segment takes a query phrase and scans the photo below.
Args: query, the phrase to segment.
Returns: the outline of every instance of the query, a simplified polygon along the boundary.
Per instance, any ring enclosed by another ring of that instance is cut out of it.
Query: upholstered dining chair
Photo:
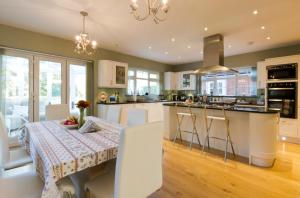
[[[67,104],[57,104],[51,105],[47,105],[45,111],[46,116],[46,120],[59,120],[66,119],[70,114],[69,105]]]
[[[120,123],[121,107],[120,105],[109,105],[107,111],[106,116],[106,120],[114,123]]]
[[[24,148],[20,147],[14,149],[10,149],[9,146],[9,140],[7,131],[3,121],[4,121],[2,113],[0,113],[0,170],[5,170],[14,168],[22,166],[31,163],[32,161],[30,157]]]
[[[162,185],[162,154],[163,128],[163,122],[153,122],[126,128],[121,132],[117,160],[115,168],[110,169],[107,173],[96,178],[88,182],[85,186],[87,197],[94,198],[129,198],[137,198],[146,197],[158,190]]]
[[[139,108],[130,108],[132,109],[128,109],[127,116],[127,126],[132,126],[144,124],[148,122],[148,110]]]
[[[2,175],[0,178],[0,194],[7,198],[39,198],[41,197],[44,184],[38,175],[34,170],[28,170],[30,171],[23,172],[19,174],[7,175]],[[75,189],[71,181],[68,177],[65,177],[57,182],[58,188],[62,198],[75,198]]]

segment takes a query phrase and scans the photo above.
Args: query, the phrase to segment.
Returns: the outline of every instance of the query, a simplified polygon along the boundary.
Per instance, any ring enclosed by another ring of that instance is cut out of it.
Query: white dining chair
[[[106,116],[106,120],[114,123],[120,123],[121,107],[120,105],[109,105],[107,111]]]
[[[106,174],[89,181],[85,186],[88,197],[103,198],[113,197],[116,198],[143,198],[148,196],[158,190],[162,185],[162,154],[163,128],[163,122],[153,122],[126,128],[121,132],[116,165],[114,170],[113,168]]]
[[[50,104],[46,106],[45,112],[46,116],[46,120],[59,120],[66,119],[70,114],[69,105],[67,104],[56,104],[52,105]]]
[[[44,184],[38,175],[34,170],[31,170],[15,175],[0,176],[0,195],[2,195],[6,198],[39,198],[41,197]],[[71,181],[68,177],[65,177],[58,181],[57,184],[61,197],[75,197],[75,189]]]
[[[6,170],[26,165],[27,164],[32,162],[31,158],[30,157],[27,153],[25,149],[21,147],[13,149],[9,149],[9,140],[7,131],[3,121],[3,116],[1,112],[0,114],[0,170]]]
[[[130,108],[132,109],[128,109],[127,114],[127,126],[132,126],[144,124],[148,122],[148,110],[139,108]]]

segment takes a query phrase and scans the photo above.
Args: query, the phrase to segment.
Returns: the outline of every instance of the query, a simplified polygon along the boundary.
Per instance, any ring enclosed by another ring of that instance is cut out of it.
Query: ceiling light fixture
[[[265,30],[265,26],[261,26],[261,29],[264,30]]]
[[[192,46],[187,46],[188,49],[192,48],[190,47]]]
[[[252,13],[255,15],[259,14],[258,13],[258,10],[254,10]]]
[[[169,54],[166,50],[165,54],[168,55]]]
[[[150,50],[153,48],[150,46],[147,48]]]
[[[142,16],[138,13],[139,6],[137,2],[139,0],[131,0],[131,4],[130,5],[131,9],[131,13],[132,13],[136,20],[141,21],[145,20],[151,15],[155,23],[158,24],[158,23],[163,21],[166,20],[166,17],[169,10],[169,5],[168,0],[147,0],[147,13]]]
[[[175,38],[172,38],[171,41],[174,42],[176,41]]]
[[[272,38],[269,36],[265,38],[268,40],[270,40]]]
[[[95,40],[91,40],[89,37],[89,34],[86,32],[85,27],[85,19],[88,15],[88,13],[83,11],[80,12],[80,13],[83,17],[83,28],[82,32],[78,35],[75,36],[75,43],[76,45],[74,51],[79,54],[84,54],[90,55],[94,54],[97,48],[97,43]]]
[[[205,26],[204,31],[208,31],[208,27],[206,27]]]

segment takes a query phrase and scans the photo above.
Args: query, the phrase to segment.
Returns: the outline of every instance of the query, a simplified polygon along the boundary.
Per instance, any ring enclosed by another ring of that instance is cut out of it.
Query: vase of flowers
[[[91,104],[87,101],[81,100],[76,103],[76,107],[78,108],[80,113],[78,123],[78,128],[80,128],[84,123],[85,122],[84,118],[86,107],[87,109],[90,105]]]

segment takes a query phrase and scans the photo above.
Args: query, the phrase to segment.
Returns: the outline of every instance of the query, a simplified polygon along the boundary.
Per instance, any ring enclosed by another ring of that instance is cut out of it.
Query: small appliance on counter
[[[108,96],[106,92],[102,92],[98,93],[98,102],[101,103],[106,103],[108,98]]]

